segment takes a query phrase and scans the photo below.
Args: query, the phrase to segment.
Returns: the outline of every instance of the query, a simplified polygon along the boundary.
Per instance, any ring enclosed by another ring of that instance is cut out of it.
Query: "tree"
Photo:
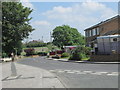
[[[84,45],[85,43],[84,36],[80,34],[76,28],[71,28],[71,27],[67,25],[62,25],[64,26],[59,26],[54,29],[53,32],[52,36],[54,39],[53,40],[53,44],[55,44],[57,46],[62,48],[63,46],[74,45]]]
[[[28,24],[30,24],[29,21],[33,18],[29,18],[29,16],[33,10],[32,10],[29,8],[25,7],[19,2],[3,2],[2,5],[2,51],[8,54],[10,54],[12,52],[20,51],[19,49],[21,49],[21,42],[23,39],[28,37],[31,31],[32,32],[34,30],[31,25]]]
[[[82,46],[78,46],[73,50],[72,51],[72,52],[70,56],[69,60],[81,60],[85,58],[88,58],[89,57],[91,48]]]

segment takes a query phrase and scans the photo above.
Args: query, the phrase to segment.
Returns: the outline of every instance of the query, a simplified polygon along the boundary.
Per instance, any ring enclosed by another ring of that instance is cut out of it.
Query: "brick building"
[[[96,47],[97,47],[97,37],[100,36],[112,35],[119,34],[119,24],[118,26],[119,22],[118,24],[120,17],[119,15],[116,16],[111,18],[105,21],[103,21],[93,26],[86,29],[85,28],[86,42],[86,46],[93,47],[91,48]]]

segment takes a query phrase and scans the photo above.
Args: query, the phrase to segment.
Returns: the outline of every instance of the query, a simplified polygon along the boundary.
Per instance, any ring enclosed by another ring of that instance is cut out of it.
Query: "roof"
[[[101,22],[88,28],[83,31],[86,31],[93,28],[98,27],[99,27],[99,26]]]
[[[83,31],[85,31],[89,30],[93,28],[98,27],[102,24],[106,23],[117,18],[120,18],[120,15],[116,15],[118,16],[115,16],[111,18],[101,22],[88,28]]]

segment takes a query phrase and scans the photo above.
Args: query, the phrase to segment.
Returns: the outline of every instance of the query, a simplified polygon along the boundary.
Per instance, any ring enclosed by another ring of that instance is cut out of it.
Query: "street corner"
[[[8,64],[4,64],[3,67],[7,67],[6,66],[8,67],[4,69],[3,74],[4,77],[2,77],[2,87],[5,88],[64,88],[64,87],[61,82],[60,82],[56,76],[56,75],[53,74],[48,71],[43,69],[30,66],[20,64],[16,63],[15,62],[15,66],[14,68],[16,69],[11,68],[11,67],[10,63],[6,63]],[[17,71],[11,71],[11,69],[15,70]],[[7,73],[4,73],[6,72],[7,70]],[[16,73],[15,75],[13,74]]]

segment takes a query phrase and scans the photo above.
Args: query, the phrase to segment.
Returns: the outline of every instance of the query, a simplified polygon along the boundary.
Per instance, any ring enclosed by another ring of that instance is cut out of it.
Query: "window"
[[[90,29],[89,32],[89,36],[92,36],[92,33]]]
[[[93,30],[89,30],[91,31],[91,36],[93,36]]]
[[[98,27],[96,30],[96,34],[99,35],[99,31],[100,31]]]
[[[90,35],[89,31],[87,31],[87,37],[91,36]]]
[[[96,35],[96,29],[93,29],[92,32],[93,32],[93,36]]]

